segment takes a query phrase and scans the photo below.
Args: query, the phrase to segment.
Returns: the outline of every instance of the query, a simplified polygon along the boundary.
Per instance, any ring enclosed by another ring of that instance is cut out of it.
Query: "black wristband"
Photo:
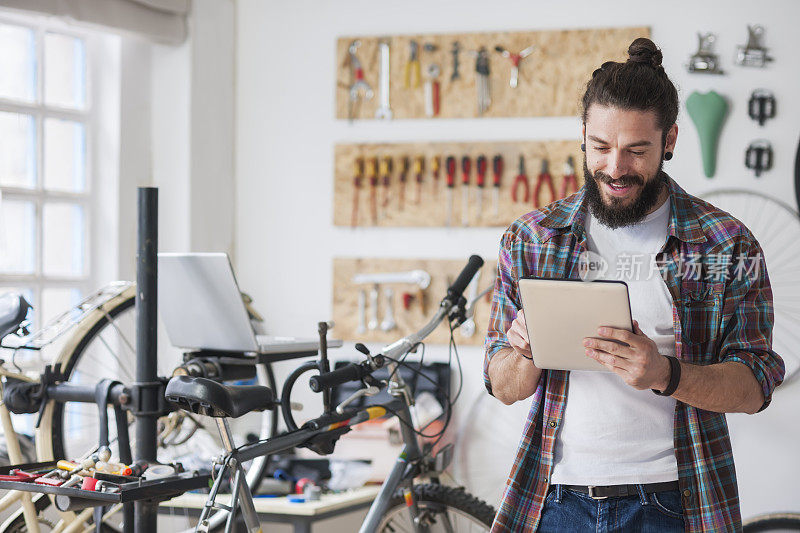
[[[671,396],[676,390],[679,384],[681,375],[681,368],[680,363],[677,358],[670,356],[665,356],[668,360],[670,364],[670,376],[668,384],[665,390],[660,392],[654,389],[650,389],[657,395],[664,396]]]

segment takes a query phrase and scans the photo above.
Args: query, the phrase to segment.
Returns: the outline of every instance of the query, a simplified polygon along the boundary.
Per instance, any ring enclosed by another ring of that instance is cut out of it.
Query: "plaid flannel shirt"
[[[656,260],[672,297],[676,356],[686,363],[704,365],[734,360],[750,368],[763,390],[765,401],[760,410],[769,405],[774,388],[782,382],[785,370],[783,360],[771,349],[774,318],[772,294],[761,248],[749,230],[731,215],[689,194],[669,178],[671,212],[666,243]],[[587,207],[583,190],[515,220],[502,237],[488,331],[485,343],[484,382],[491,393],[487,364],[498,350],[510,347],[505,335],[521,306],[516,281],[525,276],[578,279],[578,255],[587,249],[584,224]],[[703,410],[678,401],[674,417],[674,443],[687,532],[719,532],[740,531],[742,527],[735,471],[725,414]],[[491,532],[532,532],[538,528],[554,460],[554,442],[564,414],[569,371],[544,370],[537,386],[520,444]],[[705,263],[700,275],[680,275],[688,257],[724,257],[730,266],[740,257],[754,258],[759,274],[719,279]]]

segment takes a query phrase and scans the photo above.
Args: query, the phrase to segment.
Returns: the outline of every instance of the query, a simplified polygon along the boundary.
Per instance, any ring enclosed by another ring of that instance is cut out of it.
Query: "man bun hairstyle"
[[[663,54],[649,38],[637,38],[630,45],[628,49],[629,58],[624,62],[607,61],[594,71],[582,99],[582,120],[585,125],[590,105],[595,104],[628,110],[655,111],[658,126],[662,131],[662,146],[666,141],[666,136],[670,128],[676,122],[679,106],[677,90],[667,75],[662,65]]]

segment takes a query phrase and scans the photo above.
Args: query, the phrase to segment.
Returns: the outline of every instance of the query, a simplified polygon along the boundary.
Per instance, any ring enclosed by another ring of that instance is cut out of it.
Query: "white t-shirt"
[[[556,437],[553,469],[551,477],[552,484],[607,485],[663,482],[678,479],[673,435],[676,400],[670,397],[657,396],[650,389],[638,390],[628,385],[618,375],[608,372],[570,371],[564,418]],[[671,202],[667,202],[636,225],[613,229],[603,225],[589,213],[585,224],[588,250],[601,255],[609,267],[602,279],[619,279],[628,283],[632,315],[644,333],[656,343],[661,354],[675,356],[675,346],[671,297],[665,283],[654,266],[654,256],[662,250],[667,238]]]

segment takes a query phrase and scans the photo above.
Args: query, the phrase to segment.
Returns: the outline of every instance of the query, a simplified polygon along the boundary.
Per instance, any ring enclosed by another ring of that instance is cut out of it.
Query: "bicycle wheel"
[[[103,379],[113,379],[128,384],[135,382],[135,287],[130,287],[87,316],[77,325],[74,333],[65,344],[56,360],[70,383],[92,385]],[[37,440],[37,454],[41,460],[82,457],[97,445],[99,432],[97,407],[93,404],[50,402],[44,412]],[[210,468],[212,458],[223,452],[215,425],[183,411],[177,411],[159,419],[159,444],[157,454],[158,460],[163,463],[180,462],[188,469]],[[277,429],[277,411],[252,412],[237,419],[233,427],[238,444],[244,443],[246,433],[252,433],[260,439],[272,437]],[[259,457],[246,465],[248,485],[255,491],[267,465],[268,457]],[[158,376],[169,376],[181,360],[159,357]],[[274,387],[274,379],[266,365],[259,364],[256,368],[258,384]],[[113,410],[109,409],[109,436],[113,455],[118,456]],[[129,432],[133,441],[133,417],[129,415]]]
[[[786,369],[784,387],[800,368],[800,335],[796,332],[800,331],[800,280],[796,275],[800,267],[800,218],[795,210],[788,205],[757,192],[731,189],[706,192],[701,198],[728,212],[748,227],[761,245],[766,263],[773,295],[774,317],[773,347],[784,359]]]
[[[800,513],[776,513],[772,514],[761,515],[748,520],[743,525],[743,533],[769,533],[792,532],[800,531]]]
[[[469,533],[489,531],[495,514],[495,509],[483,501],[467,493],[463,489],[437,484],[421,484],[411,487],[420,511],[420,521],[428,526],[430,533],[447,532]],[[376,531],[384,533],[412,532],[417,530],[412,521],[402,491],[398,491],[391,501]]]

